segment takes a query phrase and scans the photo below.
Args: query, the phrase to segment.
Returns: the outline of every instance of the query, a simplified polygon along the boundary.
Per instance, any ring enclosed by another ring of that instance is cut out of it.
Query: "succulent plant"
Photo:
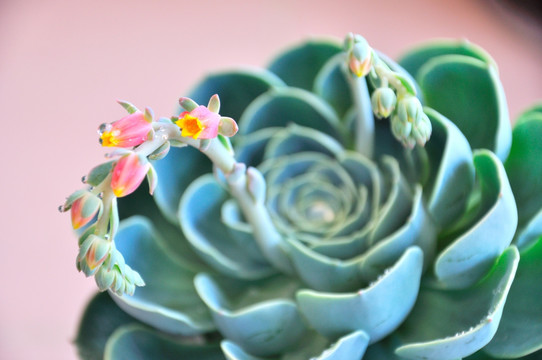
[[[218,359],[241,360],[278,359],[476,359],[515,358],[534,359],[542,356],[542,178],[542,105],[523,112],[512,130],[496,64],[483,49],[464,41],[442,41],[415,48],[397,63],[370,47],[361,36],[349,34],[343,44],[329,40],[311,40],[292,48],[276,58],[267,69],[246,69],[209,75],[180,101],[181,110],[173,117],[156,119],[149,108],[142,112],[129,102],[120,102],[130,115],[100,128],[101,145],[117,147],[109,161],[94,168],[83,180],[88,186],[69,197],[61,210],[71,210],[73,227],[79,229],[78,269],[94,279],[102,292],[92,300],[82,320],[76,342],[82,359]]]

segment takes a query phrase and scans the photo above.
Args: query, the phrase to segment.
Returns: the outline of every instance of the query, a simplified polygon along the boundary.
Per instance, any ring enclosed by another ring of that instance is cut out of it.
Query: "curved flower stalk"
[[[100,129],[119,129],[116,138],[125,139],[124,128],[142,142],[118,145],[112,160],[93,169],[85,179],[90,188],[74,193],[62,208],[72,211],[73,227],[81,227],[77,267],[88,276],[94,276],[99,288],[112,294],[96,296],[83,318],[77,340],[82,358],[165,358],[250,360],[343,359],[449,359],[538,358],[542,347],[542,307],[538,300],[542,292],[539,279],[542,274],[542,210],[541,165],[542,107],[536,106],[524,113],[511,131],[504,95],[493,60],[482,49],[465,42],[441,42],[418,48],[404,56],[399,65],[372,48],[360,35],[348,34],[343,44],[318,40],[299,45],[278,56],[266,70],[244,70],[210,75],[181,100],[179,115],[155,120],[150,109],[142,113],[129,103],[121,102],[135,122],[105,125]]]

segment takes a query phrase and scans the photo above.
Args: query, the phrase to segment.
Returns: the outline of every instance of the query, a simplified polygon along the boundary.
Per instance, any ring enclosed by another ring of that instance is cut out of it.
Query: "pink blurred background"
[[[119,119],[125,113],[114,101],[118,98],[126,99],[141,107],[150,106],[161,116],[170,116],[178,100],[205,72],[241,65],[264,66],[281,49],[307,37],[324,35],[341,38],[349,31],[360,33],[375,47],[394,57],[414,44],[437,37],[466,38],[488,50],[497,61],[513,117],[542,96],[542,31],[535,26],[495,8],[489,1],[458,0],[454,1],[331,1],[327,0],[223,1],[146,1],[0,0],[0,111],[2,115],[4,160],[0,178],[2,193],[2,227],[0,273],[0,359],[76,359],[75,350],[72,345],[80,315],[87,301],[95,291],[94,281],[86,278],[75,270],[76,239],[71,233],[68,216],[56,210],[66,196],[82,186],[78,179],[101,160],[104,152],[98,146],[96,130],[99,124]]]

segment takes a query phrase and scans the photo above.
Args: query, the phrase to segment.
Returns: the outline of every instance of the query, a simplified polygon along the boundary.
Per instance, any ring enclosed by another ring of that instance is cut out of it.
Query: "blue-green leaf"
[[[163,246],[162,241],[153,228],[149,221],[141,217],[134,217],[122,222],[116,238],[116,247],[123,255],[127,264],[139,273],[146,283],[146,286],[137,288],[133,296],[112,296],[116,303],[125,311],[141,321],[167,332],[188,335],[200,334],[214,329],[210,315],[207,311],[205,305],[197,295],[192,281],[194,273],[186,268],[178,259],[171,256],[167,248]]]
[[[179,259],[186,268],[195,272],[208,270],[209,268],[196,254],[183,234],[175,218],[175,223],[170,222],[164,215],[164,213],[158,208],[154,197],[149,194],[148,185],[145,181],[135,192],[126,197],[118,198],[118,202],[119,216],[121,220],[134,216],[143,216],[151,221],[154,229],[160,236],[164,246],[168,249],[169,254]]]
[[[258,130],[271,127],[284,127],[291,123],[315,129],[325,133],[340,141],[343,139],[339,129],[339,120],[335,112],[330,105],[317,96],[305,90],[293,88],[277,88],[256,99],[246,110],[239,122],[239,134],[244,135],[249,134]]]
[[[369,335],[371,344],[378,341],[388,335],[400,325],[409,313],[416,300],[418,293],[423,263],[423,254],[419,247],[410,247],[391,269],[367,288],[354,293],[323,293],[310,290],[302,290],[298,292],[297,299],[301,311],[309,323],[320,333],[327,337],[334,339],[354,331],[362,330]]]
[[[540,300],[542,296],[542,237],[534,243],[520,252],[521,256],[517,272],[505,305],[500,325],[492,341],[483,350],[496,357],[501,358],[520,357],[542,349],[542,304]]]
[[[276,272],[267,262],[262,261],[263,257],[250,257],[254,252],[258,252],[254,239],[250,237],[233,237],[224,224],[220,221],[222,208],[229,196],[226,190],[221,187],[210,174],[197,179],[190,185],[183,196],[178,215],[184,234],[201,258],[211,266],[225,274],[239,278],[251,279],[265,277]]]
[[[190,92],[190,97],[199,104],[207,104],[212,95],[218,94],[220,98],[221,108],[220,115],[230,117],[237,121],[241,118],[242,113],[253,100],[270,89],[284,86],[284,82],[271,72],[261,69],[251,69],[247,68],[234,71],[217,73],[209,75]]]
[[[524,226],[535,214],[539,212],[542,207],[542,140],[542,111],[533,110],[522,115],[514,127],[513,132],[512,148],[509,156],[505,163],[505,167],[509,177],[511,186],[518,205],[519,219],[520,226]]]
[[[126,324],[139,323],[138,321],[120,309],[113,301],[108,293],[99,293],[91,300],[86,309],[81,320],[75,341],[79,357],[84,360],[102,360],[104,355],[104,351],[107,340],[116,329]]]
[[[212,169],[212,163],[205,155],[195,148],[189,147],[171,148],[170,153],[163,159],[152,163],[158,175],[159,182],[154,192],[154,198],[158,206],[166,218],[174,224],[178,224],[177,213],[180,199],[187,187],[193,180],[206,173],[211,173]]]
[[[327,101],[335,110],[342,120],[346,113],[353,106],[351,90],[344,72],[342,69],[346,61],[345,54],[341,53],[331,58],[321,69],[316,77],[313,91]]]
[[[424,190],[429,194],[428,202],[428,211],[440,226],[445,227],[456,221],[465,210],[469,194],[472,190],[474,182],[474,169],[472,161],[472,151],[466,138],[452,122],[431,108],[423,108],[432,123],[433,131],[431,138],[426,146],[430,164],[430,170],[429,181]]]
[[[473,157],[481,190],[481,205],[478,211],[477,221],[468,229],[450,244],[438,257],[435,263],[435,273],[437,277],[446,287],[455,288],[463,288],[474,284],[487,273],[494,261],[512,241],[517,225],[517,210],[513,195],[503,166],[499,159],[492,153],[486,150],[478,150]]]
[[[106,346],[104,360],[136,360],[159,359],[187,359],[210,360],[223,360],[224,357],[218,344],[200,345],[202,344],[191,343],[190,338],[185,339],[172,337],[147,327],[140,325],[126,325],[116,330],[108,341]]]
[[[195,285],[199,295],[210,309],[217,327],[224,336],[238,344],[248,352],[257,356],[271,356],[279,354],[296,343],[304,334],[306,330],[296,305],[291,299],[299,284],[292,280],[281,276],[255,282],[237,281],[224,278],[214,278],[206,274],[198,274],[195,280]]]
[[[317,341],[320,339],[313,339],[316,341],[303,343],[299,346],[280,357],[281,360],[307,360],[309,355],[311,360],[358,360],[362,358],[370,338],[362,331],[356,331],[341,338],[335,343],[321,353],[317,355],[317,349],[322,345]],[[239,346],[231,341],[224,340],[221,345],[224,352],[228,360],[271,360],[268,358],[262,358],[253,356],[247,353]]]
[[[339,42],[328,40],[313,40],[301,44],[289,49],[273,60],[269,66],[269,70],[276,74],[290,86],[302,88],[308,90],[312,90],[314,84],[314,80],[321,68],[331,57],[342,51],[342,47]]]
[[[510,246],[498,259],[487,276],[477,284],[467,289],[459,290],[449,290],[421,287],[414,309],[399,331],[402,339],[406,344],[396,350],[397,355],[409,359],[429,359],[450,360],[465,357],[474,353],[486,345],[493,337],[498,327],[509,290],[515,275],[519,260],[519,254],[515,246]]]
[[[455,123],[469,141],[472,148],[484,148],[495,152],[503,162],[509,154],[511,142],[510,123],[505,96],[495,67],[483,61],[465,55],[447,55],[434,58],[426,63],[419,71],[417,78],[424,95],[426,105],[433,108]]]
[[[415,77],[417,77],[418,72],[423,65],[429,61],[440,56],[449,55],[462,55],[472,57],[497,68],[495,62],[487,52],[481,48],[465,40],[439,40],[432,43],[424,44],[411,50],[402,56],[399,61],[400,65],[406,69],[411,74]]]

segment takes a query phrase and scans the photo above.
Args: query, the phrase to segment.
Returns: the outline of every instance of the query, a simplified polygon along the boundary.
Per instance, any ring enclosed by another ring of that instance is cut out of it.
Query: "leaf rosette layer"
[[[528,195],[527,187],[537,189],[540,183],[532,177],[538,170],[542,146],[531,141],[528,133],[541,133],[542,112],[536,107],[523,114],[512,135],[504,97],[494,62],[484,51],[469,43],[443,42],[416,49],[405,56],[399,65],[379,53],[379,57],[422,102],[424,115],[431,121],[432,135],[425,147],[404,148],[393,136],[389,119],[375,120],[373,153],[367,156],[357,151],[357,123],[361,117],[373,117],[370,97],[377,85],[365,80],[354,90],[343,66],[346,56],[339,45],[331,41],[312,41],[293,48],[276,58],[266,70],[249,69],[211,74],[193,89],[190,96],[199,104],[218,93],[222,103],[221,114],[238,120],[239,134],[232,138],[236,160],[258,170],[247,184],[252,195],[261,199],[274,231],[250,221],[237,200],[230,194],[224,174],[213,170],[211,162],[195,148],[171,149],[166,158],[152,163],[160,180],[152,197],[141,189],[119,202],[122,224],[117,237],[117,247],[131,267],[139,272],[147,284],[130,296],[113,296],[114,302],[139,323],[134,326],[123,312],[109,329],[105,352],[107,358],[147,358],[164,356],[200,359],[437,359],[520,357],[536,352],[542,345],[539,334],[542,287],[535,280],[540,272],[541,197]],[[92,320],[89,314],[82,323],[78,342],[85,358],[104,350],[83,340]],[[116,314],[113,303],[100,298],[99,305]]]

